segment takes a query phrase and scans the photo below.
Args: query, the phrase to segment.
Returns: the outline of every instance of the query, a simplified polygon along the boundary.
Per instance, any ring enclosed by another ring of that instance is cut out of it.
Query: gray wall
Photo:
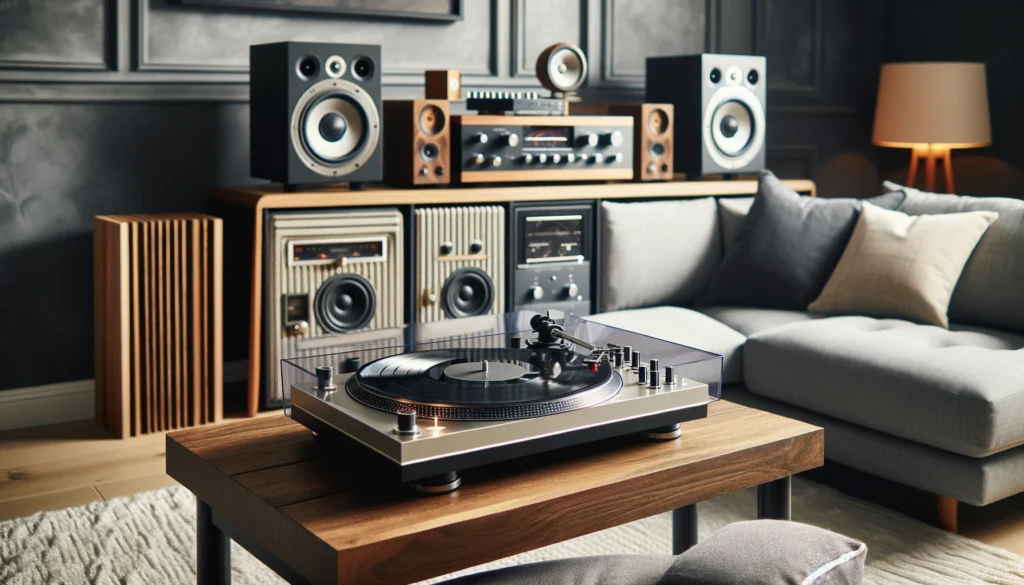
[[[0,366],[0,390],[92,377],[92,303],[91,240],[92,216],[99,214],[206,209],[208,192],[217,185],[253,183],[248,177],[247,48],[252,43],[293,40],[382,43],[385,95],[392,98],[421,96],[423,68],[460,68],[467,89],[536,87],[531,65],[542,48],[556,41],[573,41],[585,48],[592,68],[587,98],[642,100],[645,56],[710,51],[763,53],[769,59],[769,166],[783,176],[816,178],[825,194],[860,195],[876,191],[881,171],[869,135],[878,67],[883,58],[881,42],[882,1],[762,0],[465,0],[465,19],[454,24],[183,8],[161,0],[0,0]]]

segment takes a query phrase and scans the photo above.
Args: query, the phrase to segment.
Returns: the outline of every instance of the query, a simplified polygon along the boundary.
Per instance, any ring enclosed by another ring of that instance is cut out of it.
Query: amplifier
[[[543,182],[631,180],[634,173],[634,122],[632,116],[533,116],[463,115],[452,118],[452,135],[453,157],[452,182],[463,183]]]
[[[401,327],[404,323],[404,224],[401,212],[395,209],[307,212],[271,212],[267,222],[266,272],[265,301],[263,407],[278,406],[284,397],[280,383],[281,359],[330,353],[328,348],[343,343],[359,344],[361,348],[389,347],[400,343]]]
[[[551,309],[582,316],[591,314],[593,297],[591,291],[594,244],[594,206],[590,203],[512,206],[512,237],[510,290],[512,310],[529,310],[542,313]]]

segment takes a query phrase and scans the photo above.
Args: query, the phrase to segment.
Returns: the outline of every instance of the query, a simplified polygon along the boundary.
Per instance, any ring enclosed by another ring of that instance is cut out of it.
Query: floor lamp
[[[920,164],[924,162],[925,190],[934,192],[936,188],[936,169],[940,159],[943,165],[946,192],[955,193],[951,149],[980,147],[992,144],[987,94],[985,65],[981,63],[934,62],[930,63],[899,63],[882,65],[872,139],[877,146],[912,149],[906,186],[915,187]]]

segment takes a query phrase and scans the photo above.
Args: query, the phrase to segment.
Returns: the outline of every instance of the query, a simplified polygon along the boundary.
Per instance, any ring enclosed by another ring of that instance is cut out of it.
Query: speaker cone
[[[648,115],[648,128],[651,134],[657,136],[663,134],[668,129],[669,123],[669,118],[666,112],[661,109],[655,109]]]
[[[714,145],[725,156],[737,156],[743,153],[749,146],[755,131],[755,124],[753,115],[749,107],[744,102],[737,100],[729,100],[722,103],[716,108],[711,121],[711,132]]]
[[[487,314],[492,308],[494,301],[494,286],[493,282],[487,273],[477,268],[462,268],[451,274],[445,283],[442,290],[441,309],[450,318],[457,318]]]
[[[418,120],[418,124],[420,129],[425,135],[432,136],[437,134],[443,130],[446,122],[444,112],[437,105],[427,105],[421,110]]]
[[[322,328],[330,333],[341,333],[365,327],[375,315],[376,305],[376,295],[372,284],[363,277],[353,273],[333,276],[322,284],[316,294],[315,303],[316,316]]]
[[[551,91],[560,92],[574,91],[583,85],[587,76],[587,60],[581,48],[568,43],[561,43],[551,46],[544,50],[538,58],[536,69],[537,76],[542,85]]]
[[[326,79],[311,86],[297,102],[292,114],[292,139],[295,152],[307,167],[324,176],[342,176],[356,170],[372,156],[379,141],[380,131],[380,117],[373,100],[355,84],[341,79]]]

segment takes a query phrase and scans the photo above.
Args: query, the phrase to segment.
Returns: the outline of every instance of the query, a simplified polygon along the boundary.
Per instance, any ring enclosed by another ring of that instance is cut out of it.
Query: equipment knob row
[[[531,287],[529,293],[531,297],[535,300],[541,300],[544,296],[544,291],[542,287],[536,285]]]
[[[573,282],[571,282],[566,285],[565,291],[568,297],[576,297],[579,293],[579,288],[577,284]]]

